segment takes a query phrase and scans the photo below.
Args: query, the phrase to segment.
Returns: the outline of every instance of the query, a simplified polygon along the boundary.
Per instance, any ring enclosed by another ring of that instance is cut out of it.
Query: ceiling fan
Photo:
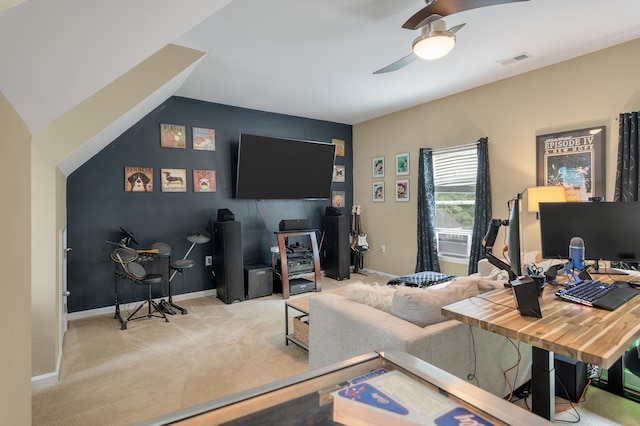
[[[421,28],[421,35],[414,40],[411,53],[391,64],[372,73],[379,74],[395,71],[413,62],[419,58],[430,60],[441,58],[451,51],[455,45],[455,33],[463,27],[464,23],[448,29],[442,17],[468,10],[484,7],[529,0],[425,0],[427,5],[408,19],[402,26],[406,29],[415,30]]]

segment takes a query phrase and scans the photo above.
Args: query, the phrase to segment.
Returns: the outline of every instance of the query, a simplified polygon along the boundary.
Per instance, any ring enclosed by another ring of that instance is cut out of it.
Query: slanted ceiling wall
[[[270,247],[277,245],[273,231],[277,230],[281,219],[311,218],[315,228],[322,231],[325,208],[330,205],[330,200],[278,201],[237,200],[232,197],[235,171],[234,159],[240,134],[245,133],[284,138],[330,142],[335,138],[345,140],[345,156],[336,158],[336,164],[346,165],[346,182],[333,184],[332,190],[345,191],[347,207],[352,204],[351,141],[351,126],[347,125],[256,111],[176,97],[172,97],[127,131],[70,175],[67,180],[67,206],[68,244],[71,249],[68,259],[68,288],[73,296],[68,298],[69,311],[74,312],[114,305],[114,264],[109,255],[116,247],[105,241],[117,242],[122,237],[120,227],[132,233],[139,244],[136,248],[148,248],[155,242],[165,242],[171,246],[173,259],[181,259],[191,246],[186,236],[193,231],[205,230],[213,234],[212,222],[216,220],[218,209],[230,209],[242,226],[242,248],[245,263],[271,263]],[[216,255],[214,245],[212,240],[206,244],[196,245],[189,256],[197,264],[172,282],[172,292],[178,294],[214,289],[217,283],[210,269],[204,265],[204,255]],[[126,166],[153,168],[153,193],[125,192],[125,170]],[[160,123],[186,126],[187,149],[163,148],[160,142]],[[186,170],[187,192],[161,192],[161,172],[162,168]],[[215,151],[192,150],[192,127],[215,129]],[[193,170],[216,170],[216,192],[198,193],[193,191]],[[129,301],[143,297],[142,293],[131,289],[120,295]],[[287,164],[274,164],[273,167],[287,167]],[[304,179],[302,175],[290,179]]]

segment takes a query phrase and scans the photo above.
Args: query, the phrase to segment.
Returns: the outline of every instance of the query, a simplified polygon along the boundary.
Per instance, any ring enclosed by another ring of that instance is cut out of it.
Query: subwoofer
[[[337,216],[324,216],[324,227],[325,231],[324,240],[324,263],[326,276],[337,280],[350,279],[350,246],[349,241],[350,221],[350,217],[345,215]]]
[[[244,290],[244,277],[241,226],[241,223],[236,221],[231,221],[227,222],[214,222],[214,237],[216,257],[215,268],[217,280],[217,297],[225,303],[228,304],[245,299]]]

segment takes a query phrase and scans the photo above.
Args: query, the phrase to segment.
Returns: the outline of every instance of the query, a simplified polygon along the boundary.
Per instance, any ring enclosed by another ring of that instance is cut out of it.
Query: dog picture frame
[[[186,192],[186,169],[166,169],[162,168],[161,171],[161,184],[162,192]]]
[[[153,192],[153,168],[125,166],[124,181],[124,188],[125,192],[133,192],[148,193]]]
[[[196,127],[192,127],[193,150],[208,151],[215,151],[215,130],[213,129]]]
[[[333,171],[332,182],[345,182],[345,177],[346,179],[345,173],[346,173],[344,165],[334,165],[333,167]]]
[[[161,147],[166,148],[173,148],[186,149],[186,126],[182,125],[160,123],[160,127]]]
[[[209,193],[216,192],[216,176],[214,170],[193,170],[193,191],[198,192]]]

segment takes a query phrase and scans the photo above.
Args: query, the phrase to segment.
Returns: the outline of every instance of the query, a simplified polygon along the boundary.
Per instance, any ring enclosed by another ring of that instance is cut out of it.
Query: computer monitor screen
[[[507,234],[508,238],[507,240],[508,250],[507,254],[508,254],[511,271],[518,277],[522,275],[521,255],[520,220],[520,198],[515,198],[512,202],[508,223]]]
[[[569,242],[574,237],[580,237],[584,242],[585,251],[584,258],[597,261],[601,260],[631,262],[640,261],[640,202],[570,202],[568,203],[540,203],[539,208],[542,257],[549,259],[569,259]]]

